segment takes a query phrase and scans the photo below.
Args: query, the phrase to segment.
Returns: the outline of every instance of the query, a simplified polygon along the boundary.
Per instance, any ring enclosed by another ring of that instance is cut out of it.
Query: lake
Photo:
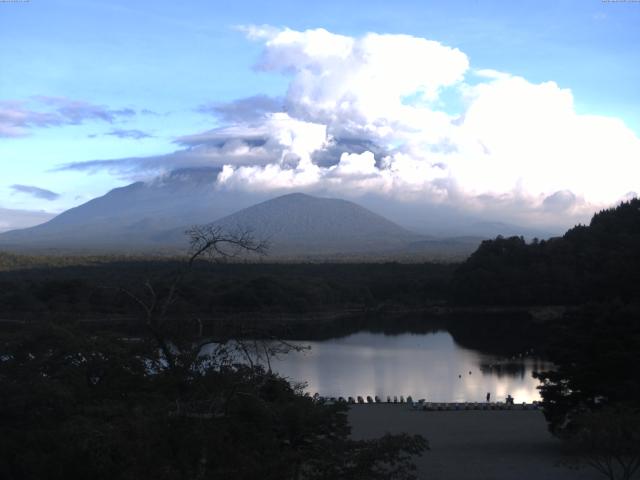
[[[378,396],[385,402],[387,396],[411,396],[415,399],[425,398],[431,402],[484,402],[486,394],[490,392],[492,401],[503,401],[508,394],[512,395],[517,403],[541,400],[537,388],[539,382],[532,377],[532,371],[549,369],[551,364],[523,354],[507,358],[464,348],[457,344],[448,332],[440,331],[432,333],[408,333],[389,335],[380,333],[360,332],[343,337],[320,341],[300,341],[292,343],[311,346],[310,350],[280,355],[271,362],[273,370],[295,382],[307,382],[307,391],[325,396]]]

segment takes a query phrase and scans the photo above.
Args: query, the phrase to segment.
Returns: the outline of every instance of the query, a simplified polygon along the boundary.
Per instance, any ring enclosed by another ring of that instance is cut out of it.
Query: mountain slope
[[[331,253],[366,253],[392,251],[404,248],[411,242],[423,238],[406,230],[387,219],[347,200],[314,197],[299,193],[295,193],[278,197],[244,209],[214,222],[213,225],[219,226],[228,231],[250,230],[256,238],[267,240],[270,245],[269,252],[273,255],[324,254]],[[178,232],[173,232],[171,237],[175,239]]]
[[[157,241],[157,235],[172,228],[185,228],[193,224],[206,223],[232,212],[238,208],[252,203],[252,198],[239,198],[213,188],[218,171],[211,169],[190,169],[177,171],[148,183],[139,182],[112,190],[106,194],[62,213],[46,223],[30,228],[0,234],[0,247],[30,248],[121,249],[146,249],[166,246]]]
[[[138,182],[112,190],[106,194],[64,212],[45,223],[32,227],[0,233],[0,249],[16,251],[50,251],[99,253],[110,252],[152,253],[183,251],[188,244],[184,231],[193,225],[214,223],[228,230],[251,229],[257,238],[269,240],[271,256],[342,255],[353,257],[362,254],[390,254],[396,258],[461,258],[472,252],[480,241],[476,238],[437,238],[413,233],[358,204],[344,200],[315,197],[303,194],[289,194],[257,204],[264,199],[265,193],[237,192],[216,188],[217,169],[179,169],[149,182]],[[437,223],[439,217],[431,220]]]
[[[241,196],[215,189],[216,170],[190,170],[177,171],[148,183],[139,182],[112,190],[105,195],[64,212],[47,222],[33,227],[0,234],[0,247],[16,250],[47,249],[86,251],[150,251],[182,249],[188,244],[184,232],[190,225],[213,223],[229,231],[249,228],[257,238],[270,242],[270,255],[353,254],[402,250],[412,242],[426,239],[408,231],[383,217],[349,201],[314,197],[298,193],[281,196],[229,214],[255,200],[256,196]]]

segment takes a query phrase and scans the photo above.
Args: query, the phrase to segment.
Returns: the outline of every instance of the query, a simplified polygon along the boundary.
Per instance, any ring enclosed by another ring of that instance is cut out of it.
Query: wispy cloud
[[[132,108],[114,109],[84,101],[71,99],[65,97],[35,96],[29,101],[17,101],[13,100],[0,102],[0,137],[20,137],[28,135],[29,131],[34,128],[43,128],[67,125],[77,125],[89,121],[98,121],[113,123],[120,119],[134,116],[136,112]]]
[[[117,129],[112,130],[112,131],[105,133],[105,135],[118,137],[124,139],[132,139],[139,140],[147,138],[152,138],[152,135],[143,131],[134,129],[131,130]]]
[[[136,112],[132,108],[117,109],[111,109],[105,106],[95,105],[85,101],[69,99],[65,97],[43,96],[35,96],[34,99],[46,105],[53,107],[60,116],[69,123],[76,124],[81,123],[86,120],[101,120],[112,124],[118,117],[129,117],[134,116]]]
[[[15,184],[10,187],[15,193],[21,193],[29,195],[33,197],[50,201],[57,200],[61,195],[52,191],[34,186],[26,185]]]
[[[211,114],[217,117],[225,123],[234,123],[251,122],[264,119],[270,113],[285,111],[284,104],[284,99],[262,95],[257,95],[239,99],[227,103],[215,102],[202,105],[197,108],[197,112]]]

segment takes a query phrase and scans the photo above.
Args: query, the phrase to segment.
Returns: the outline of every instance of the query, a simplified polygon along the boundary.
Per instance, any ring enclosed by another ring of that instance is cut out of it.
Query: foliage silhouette
[[[140,308],[144,329],[134,337],[81,328],[64,318],[37,322],[2,338],[0,357],[0,476],[10,480],[88,478],[116,480],[121,479],[330,479],[384,478],[406,480],[417,478],[411,458],[428,448],[422,436],[388,435],[377,440],[359,441],[350,440],[345,404],[330,405],[314,399],[254,361],[239,362],[238,350],[250,360],[252,352],[243,346],[243,339],[214,342],[203,336],[198,322],[169,314],[177,303],[190,265],[221,237],[207,237],[204,242],[194,244],[196,255],[187,262],[187,270],[177,269],[161,287],[147,278],[137,291],[122,289]],[[248,236],[234,246],[256,245]]]
[[[588,227],[579,225],[569,230],[561,237],[527,243],[522,237],[498,238],[484,242],[457,270],[452,281],[452,297],[457,303],[476,304],[527,305],[555,305],[580,304],[590,301],[603,301],[616,298],[627,301],[637,297],[636,285],[640,282],[640,199],[635,198],[614,208],[595,213]]]

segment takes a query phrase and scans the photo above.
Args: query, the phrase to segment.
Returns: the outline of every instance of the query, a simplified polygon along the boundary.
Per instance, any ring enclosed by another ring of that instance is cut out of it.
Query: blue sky
[[[11,127],[0,139],[0,207],[58,212],[132,181],[127,175],[109,170],[56,170],[60,165],[95,160],[158,156],[179,150],[174,139],[224,126],[220,119],[196,110],[203,104],[228,102],[257,94],[284,97],[293,76],[272,67],[260,72],[254,68],[268,40],[250,39],[239,26],[263,25],[300,31],[321,28],[338,35],[360,38],[369,32],[404,35],[432,40],[464,52],[472,69],[489,69],[521,77],[534,84],[552,81],[561,89],[570,89],[576,114],[618,118],[640,137],[640,3],[592,0],[516,1],[394,1],[349,2],[328,0],[305,6],[298,1],[244,2],[87,1],[35,0],[24,3],[0,3],[0,102],[6,116],[17,111],[41,114],[58,112],[56,118]],[[441,110],[454,114],[458,104],[442,94]],[[60,195],[37,195],[22,187],[37,187]]]

